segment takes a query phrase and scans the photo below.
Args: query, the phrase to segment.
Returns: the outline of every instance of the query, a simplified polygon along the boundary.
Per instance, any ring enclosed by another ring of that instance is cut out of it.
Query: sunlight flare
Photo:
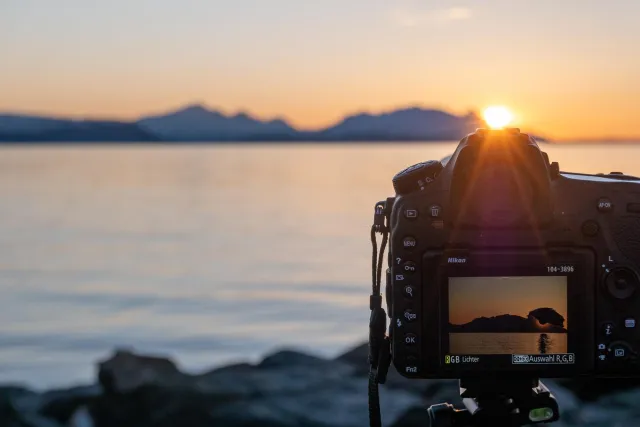
[[[510,124],[513,119],[513,115],[509,109],[503,106],[490,106],[484,110],[483,116],[485,121],[490,128],[495,129],[501,129],[505,127]]]

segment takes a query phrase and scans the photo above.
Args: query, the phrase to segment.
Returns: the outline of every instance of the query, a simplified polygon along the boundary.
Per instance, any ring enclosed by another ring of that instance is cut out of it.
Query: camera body
[[[640,292],[640,179],[618,173],[591,175],[560,172],[557,163],[551,163],[532,137],[515,129],[479,130],[463,139],[447,163],[428,161],[408,168],[394,176],[395,197],[387,205],[388,227],[390,231],[386,295],[393,362],[397,371],[408,378],[459,378],[486,377],[489,373],[528,377],[570,377],[579,375],[640,376]]]

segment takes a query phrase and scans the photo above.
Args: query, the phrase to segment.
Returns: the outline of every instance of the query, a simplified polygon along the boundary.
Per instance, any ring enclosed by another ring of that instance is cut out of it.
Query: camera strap
[[[371,313],[369,327],[369,352],[368,359],[369,363],[368,398],[370,427],[382,427],[378,385],[384,384],[391,360],[389,337],[385,335],[386,329],[386,319],[387,315],[382,305],[381,284],[382,270],[385,248],[388,241],[388,228],[385,223],[386,216],[385,212],[386,202],[378,202],[375,207],[374,223],[371,229],[372,255],[372,293],[370,297],[370,307]],[[376,233],[382,234],[379,254]]]

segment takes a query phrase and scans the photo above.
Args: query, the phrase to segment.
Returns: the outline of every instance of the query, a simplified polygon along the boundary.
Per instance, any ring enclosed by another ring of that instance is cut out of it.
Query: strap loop
[[[371,313],[369,325],[369,362],[370,366],[368,386],[368,394],[370,427],[381,427],[382,423],[380,410],[378,385],[385,382],[391,360],[390,343],[389,337],[385,336],[387,315],[382,306],[381,284],[382,270],[385,249],[388,239],[388,228],[385,222],[387,218],[385,214],[386,202],[378,202],[375,207],[374,222],[371,228],[372,256],[372,291],[369,302]],[[379,254],[377,242],[376,233],[382,234]]]

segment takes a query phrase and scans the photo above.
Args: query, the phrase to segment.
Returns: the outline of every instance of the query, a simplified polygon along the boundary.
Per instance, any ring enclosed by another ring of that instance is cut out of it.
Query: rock
[[[134,390],[145,385],[154,384],[167,386],[178,385],[184,379],[184,375],[179,371],[174,362],[166,358],[154,356],[145,356],[137,355],[127,350],[118,350],[110,358],[98,363],[98,378],[99,382],[104,388],[107,393],[121,393]]]
[[[28,389],[18,386],[6,386],[0,388],[0,426],[15,427],[61,427],[55,421],[47,418],[36,413],[40,400],[40,395]]]
[[[565,318],[558,313],[554,309],[545,307],[546,308],[539,308],[529,312],[528,316],[536,318],[542,325],[552,325],[560,327],[564,327]]]
[[[154,356],[139,355],[129,351],[118,351],[110,358],[99,363],[99,385],[37,393],[21,387],[0,387],[0,426],[6,427],[203,427],[216,425],[227,427],[354,427],[368,424],[367,371],[367,345],[360,345],[331,360],[291,350],[279,351],[267,356],[259,364],[237,364],[194,375],[181,372],[172,360]],[[562,418],[554,427],[610,427],[638,425],[640,417],[640,390],[627,380],[625,387],[604,389],[599,395],[593,390],[597,382],[579,384],[576,380],[544,380],[559,402]],[[400,375],[391,366],[387,384],[380,387],[383,426],[388,427],[413,427],[428,425],[427,406],[447,401],[461,408],[457,380],[409,380]],[[589,400],[579,399],[580,393],[592,396]]]
[[[601,396],[610,394],[615,392],[635,389],[640,387],[640,379],[634,378],[598,378],[581,377],[569,379],[557,379],[556,382],[574,393],[579,399],[587,401],[597,401]]]
[[[330,361],[321,358],[294,351],[290,350],[283,350],[267,356],[266,356],[258,366],[260,368],[281,368],[283,367],[287,368],[295,366],[303,366],[307,367],[325,365]]]
[[[390,427],[424,427],[429,425],[427,412],[428,406],[426,405],[424,406],[420,406],[412,407],[407,411],[392,424],[390,424]]]
[[[209,425],[242,426],[324,426],[328,424],[340,427],[359,426],[368,422],[367,376],[356,366],[339,359],[329,360],[290,350],[284,350],[269,355],[256,365],[240,364],[198,375],[183,374],[172,361],[121,351],[99,365],[99,379],[108,392],[98,398],[68,406],[58,401],[58,412],[71,415],[80,405],[87,405],[96,427],[121,426],[134,425],[138,427],[163,425],[157,420],[174,420],[184,427]],[[403,390],[383,391],[385,418],[392,421],[401,416],[407,409],[420,403],[420,396],[410,388]]]
[[[69,420],[68,425],[70,427],[94,427],[93,419],[87,407],[83,405],[74,412]]]
[[[368,370],[368,352],[369,352],[367,342],[362,344],[358,345],[339,356],[335,360],[349,364],[355,366],[366,367]]]
[[[77,387],[52,391],[42,394],[38,400],[37,405],[34,409],[39,413],[60,423],[64,424],[68,423],[78,408],[89,404],[102,396],[103,389],[98,385]]]
[[[28,413],[21,416],[21,423],[16,425],[22,427],[65,427],[56,421],[34,413]]]
[[[216,425],[210,411],[218,405],[224,404],[224,400],[219,400],[214,396],[187,389],[179,389],[170,387],[144,386],[134,390],[120,394],[106,394],[87,406],[95,427],[170,427],[174,426],[187,427],[203,427]]]

